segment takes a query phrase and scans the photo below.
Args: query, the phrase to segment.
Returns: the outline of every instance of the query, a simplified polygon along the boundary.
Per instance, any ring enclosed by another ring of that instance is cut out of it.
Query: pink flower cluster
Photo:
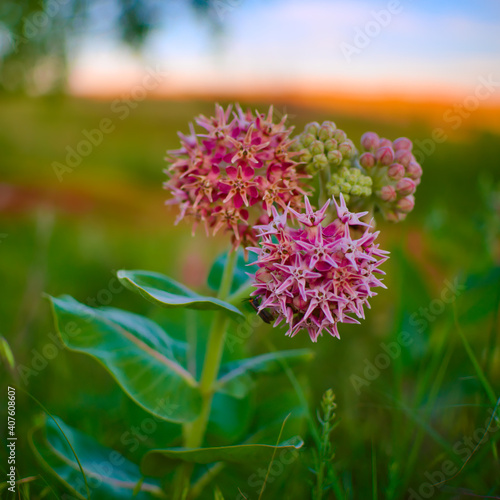
[[[263,114],[253,114],[249,109],[246,113],[237,105],[233,115],[231,105],[225,110],[217,104],[215,117],[198,116],[196,123],[206,130],[204,134],[196,133],[192,124],[190,135],[179,134],[182,148],[168,152],[167,160],[171,163],[166,172],[171,178],[164,184],[174,197],[166,203],[180,205],[180,213],[176,222],[187,216],[195,220],[193,232],[199,222],[204,223],[208,235],[210,229],[214,234],[223,229],[231,232],[234,247],[256,242],[253,225],[268,222],[273,204],[284,208],[289,205],[300,210],[305,192],[301,184],[302,179],[308,176],[298,171],[293,157],[299,154],[288,151],[293,142],[288,138],[293,129],[285,126],[286,116],[278,123],[273,122],[273,110],[271,106],[267,117]]]
[[[335,202],[338,218],[324,228],[321,224],[325,219],[329,202],[316,212],[305,197],[306,213],[299,213],[290,208],[280,215],[273,207],[273,220],[268,224],[257,227],[260,238],[260,247],[247,249],[258,254],[256,264],[258,268],[252,284],[257,289],[251,294],[260,300],[259,310],[268,309],[276,319],[275,326],[283,320],[290,326],[287,335],[293,336],[303,329],[307,330],[312,341],[316,342],[323,330],[335,337],[339,338],[337,323],[359,323],[351,314],[364,319],[364,306],[369,307],[368,299],[376,294],[372,289],[380,286],[385,287],[375,274],[385,274],[377,268],[387,259],[388,252],[381,250],[374,242],[379,234],[371,231],[371,226],[359,219],[368,212],[352,213],[346,207],[344,199],[340,194],[340,206]],[[301,226],[297,229],[287,226],[287,211],[291,213]],[[365,226],[364,234],[355,240],[351,233]]]
[[[421,180],[422,169],[412,153],[412,143],[408,138],[400,137],[393,142],[384,138],[380,138],[375,132],[367,132],[362,136],[361,141],[362,146],[365,151],[359,158],[359,163],[365,170],[367,175],[372,178],[372,190],[375,204],[387,220],[395,222],[403,220],[409,212],[413,210],[415,202],[414,193]]]

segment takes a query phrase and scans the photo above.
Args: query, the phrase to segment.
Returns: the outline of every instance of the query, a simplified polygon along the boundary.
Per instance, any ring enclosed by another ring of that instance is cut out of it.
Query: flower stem
[[[221,363],[228,320],[224,312],[217,311],[214,316],[208,339],[199,387],[202,397],[202,407],[200,415],[193,422],[184,425],[184,447],[189,448],[197,448],[202,445],[210,414],[213,396],[213,388],[217,378]],[[217,297],[222,300],[226,299],[230,292],[234,270],[237,259],[237,252],[233,251],[228,254]],[[177,498],[181,498],[185,489],[188,484],[195,464],[184,464],[181,468],[177,477],[175,487]]]
[[[327,190],[327,185],[331,178],[330,168],[329,167],[326,169],[324,169],[319,172],[319,205],[320,207],[325,204],[329,197]]]
[[[211,408],[211,404],[213,395],[213,386],[217,376],[220,366],[227,324],[227,320],[223,313],[217,312],[215,315],[210,332],[202,373],[199,384],[199,388],[203,399],[201,412],[197,419],[189,425],[186,435],[185,446],[189,448],[195,448],[201,446],[205,432]]]
[[[227,298],[226,301],[233,305],[237,307],[241,305],[241,302],[245,301],[245,299],[248,299],[252,291],[256,290],[251,284],[250,280],[246,282]]]

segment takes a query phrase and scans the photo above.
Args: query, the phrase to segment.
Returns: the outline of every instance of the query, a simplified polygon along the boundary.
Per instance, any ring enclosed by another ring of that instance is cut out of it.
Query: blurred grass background
[[[40,294],[69,294],[83,302],[94,299],[99,303],[155,316],[160,313],[125,290],[113,294],[115,270],[141,268],[162,272],[201,291],[207,291],[205,281],[212,261],[226,247],[225,237],[207,238],[201,230],[192,238],[190,224],[174,225],[175,209],[164,207],[165,193],[162,189],[165,150],[178,147],[177,130],[185,131],[195,115],[213,113],[212,100],[144,101],[122,122],[111,113],[109,101],[57,96],[36,98],[0,97],[0,234],[0,274],[1,278],[0,333],[10,341],[17,363],[34,370],[21,385],[65,421],[139,462],[143,443],[133,452],[118,439],[142,415],[116,388],[113,380],[93,361],[72,352],[60,353],[43,368],[36,360],[54,331],[47,303]],[[373,477],[377,477],[380,498],[407,498],[407,487],[417,488],[447,457],[462,465],[452,445],[482,426],[495,402],[489,399],[465,350],[457,328],[461,326],[497,398],[500,394],[499,306],[500,294],[499,218],[500,140],[494,130],[464,124],[458,136],[452,136],[425,159],[423,180],[416,194],[416,208],[402,225],[379,224],[381,246],[393,253],[385,265],[387,290],[382,290],[361,326],[342,325],[340,341],[322,337],[316,349],[316,361],[306,369],[311,405],[316,407],[324,390],[331,386],[337,396],[339,428],[332,434],[337,470],[347,498],[377,498],[371,494]],[[393,124],[386,116],[367,116],[309,108],[290,102],[276,108],[287,112],[299,132],[308,121],[334,120],[356,143],[364,131],[371,130],[392,139],[403,136],[422,140],[431,136],[434,123],[410,116]],[[497,431],[474,455],[457,477],[450,480],[435,497],[464,498],[473,495],[500,495]],[[62,492],[34,460],[25,437],[41,409],[19,391],[17,422],[19,469],[22,477],[32,477],[30,498],[51,497],[45,483]],[[82,138],[82,130],[96,128],[103,117],[111,117],[116,126],[81,164],[58,180],[51,163],[64,160],[66,144],[74,147]],[[402,330],[408,332],[415,341],[358,395],[352,384],[352,375],[363,376],[366,359],[372,362],[381,351],[380,343],[393,341]],[[410,316],[440,297],[446,279],[453,283],[456,277],[468,287],[452,305],[448,305],[419,331]],[[266,338],[280,349],[310,346],[306,335],[286,339],[282,332],[263,325],[247,340],[250,353],[267,351]],[[307,492],[308,471],[300,469],[286,483],[271,485],[272,498],[299,498]],[[143,445],[161,444],[161,429]],[[265,111],[269,102],[241,103]]]

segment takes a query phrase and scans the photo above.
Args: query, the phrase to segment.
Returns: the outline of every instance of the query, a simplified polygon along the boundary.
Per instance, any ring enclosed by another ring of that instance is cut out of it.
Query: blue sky
[[[391,0],[338,1],[318,0],[276,0],[272,1],[248,0],[214,0],[211,7],[222,14],[223,35],[213,38],[209,25],[193,16],[183,4],[178,5],[149,39],[142,59],[116,44],[110,36],[104,33],[86,41],[76,51],[73,70],[72,87],[77,94],[104,85],[127,85],[142,72],[145,63],[162,65],[171,74],[163,89],[166,93],[185,92],[235,92],[246,89],[272,88],[277,91],[300,88],[335,88],[368,92],[396,92],[409,95],[439,89],[456,89],[457,93],[474,86],[480,76],[496,75],[500,81],[500,2],[496,0],[469,1]],[[382,10],[386,19],[376,18]]]

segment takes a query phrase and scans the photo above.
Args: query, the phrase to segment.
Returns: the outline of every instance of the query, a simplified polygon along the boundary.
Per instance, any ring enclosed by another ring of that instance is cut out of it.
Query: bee
[[[252,308],[256,311],[259,316],[265,323],[270,324],[275,319],[271,312],[267,309],[264,309],[259,312],[259,308],[260,300],[258,297],[251,297],[249,298],[244,300],[244,302],[248,302]]]

